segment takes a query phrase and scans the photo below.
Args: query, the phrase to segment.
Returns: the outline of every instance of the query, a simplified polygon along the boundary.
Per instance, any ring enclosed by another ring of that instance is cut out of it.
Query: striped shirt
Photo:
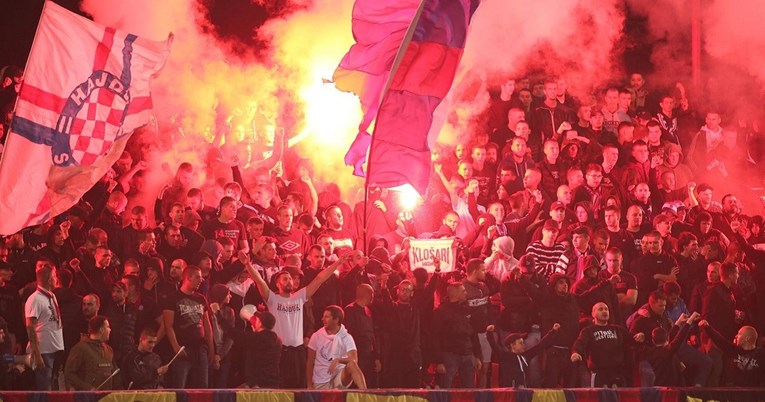
[[[548,280],[552,274],[557,272],[565,274],[565,269],[558,264],[561,256],[566,250],[564,244],[556,243],[551,247],[546,247],[539,241],[530,244],[526,250],[526,254],[533,255],[536,261],[535,269],[536,273],[542,275]]]

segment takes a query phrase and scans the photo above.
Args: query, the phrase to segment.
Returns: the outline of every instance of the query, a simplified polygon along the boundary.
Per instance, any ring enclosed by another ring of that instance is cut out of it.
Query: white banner
[[[455,254],[454,239],[412,239],[409,254],[410,265],[412,270],[421,267],[432,273],[435,269],[433,262],[433,256],[437,257],[440,261],[441,272],[449,272],[455,269]]]

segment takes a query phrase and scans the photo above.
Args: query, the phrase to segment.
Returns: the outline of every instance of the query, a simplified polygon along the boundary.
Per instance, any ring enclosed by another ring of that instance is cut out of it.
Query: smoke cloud
[[[224,162],[244,147],[256,147],[263,143],[267,132],[284,131],[299,154],[313,160],[317,188],[323,183],[336,183],[349,194],[363,182],[351,176],[350,169],[342,166],[342,156],[355,135],[360,113],[357,99],[334,89],[333,85],[324,83],[323,78],[330,78],[337,64],[352,42],[350,23],[352,0],[303,0],[279,1],[280,17],[269,20],[252,33],[255,42],[267,45],[259,49],[247,49],[234,39],[217,37],[203,5],[196,0],[139,0],[128,2],[116,0],[82,0],[81,9],[92,16],[96,22],[153,39],[163,39],[173,31],[174,41],[170,58],[161,74],[153,83],[156,123],[141,133],[143,157],[149,160],[153,170],[145,176],[151,181],[146,184],[147,199],[139,203],[150,205],[156,189],[166,182],[181,162],[192,162],[199,173],[197,186],[210,189],[216,176],[230,179],[230,171]],[[244,139],[231,136],[221,152],[210,147],[216,133],[230,116],[256,115],[254,128]],[[206,202],[213,205],[220,195],[210,191]],[[276,7],[274,2],[257,2],[268,10]]]
[[[337,183],[346,197],[356,195],[364,182],[351,176],[351,168],[342,165],[342,156],[355,135],[361,117],[358,101],[353,95],[339,92],[327,81],[353,41],[350,23],[353,0],[249,0],[266,8],[280,11],[252,34],[256,43],[267,45],[259,49],[247,49],[234,39],[218,37],[199,0],[83,0],[81,8],[98,22],[154,39],[164,39],[170,31],[176,35],[169,61],[154,85],[156,124],[146,129],[148,141],[142,150],[154,169],[146,193],[153,196],[181,161],[191,161],[201,173],[198,185],[210,187],[214,177],[229,177],[226,161],[231,150],[263,143],[263,132],[284,130],[298,155],[311,159],[319,191],[323,183]],[[473,18],[462,64],[449,99],[450,108],[438,142],[452,145],[478,130],[478,119],[490,100],[489,89],[510,78],[558,76],[566,80],[569,92],[587,102],[603,86],[625,78],[621,57],[629,42],[623,33],[626,9],[621,0],[538,1],[504,0],[484,0]],[[729,94],[752,83],[751,76],[759,78],[758,91],[765,78],[765,40],[757,29],[765,18],[765,4],[749,4],[745,7],[722,0],[704,3],[702,14],[705,51],[709,57],[705,78],[717,78],[720,102],[730,102]],[[669,86],[676,80],[690,78],[690,17],[686,0],[667,0],[659,6],[648,0],[629,0],[630,11],[647,17],[648,40],[654,45],[650,59],[658,73],[648,77],[649,86]],[[250,113],[259,116],[251,138],[237,139],[208,158],[214,134],[229,117]],[[705,81],[705,88],[695,91],[715,91]]]
[[[553,75],[565,79],[570,93],[588,102],[595,89],[615,77],[620,77],[623,73],[619,60],[621,53],[624,12],[617,0],[556,1],[552,0],[532,1],[484,0],[473,17],[459,77],[455,85],[457,90],[454,96],[454,112],[441,134],[442,141],[453,142],[454,136],[463,137],[473,131],[476,117],[484,110],[489,100],[488,90],[508,79],[518,80],[533,74],[538,78]]]

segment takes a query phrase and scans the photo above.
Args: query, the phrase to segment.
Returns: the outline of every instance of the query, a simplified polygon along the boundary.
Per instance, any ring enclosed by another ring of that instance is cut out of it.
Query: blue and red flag
[[[345,163],[354,167],[354,174],[364,176],[362,165],[365,163],[370,140],[368,129],[377,114],[381,96],[397,54],[420,5],[420,0],[381,1],[377,0],[356,0],[352,13],[352,28],[355,42],[341,61],[333,76],[333,81],[338,89],[356,94],[360,99],[363,116],[356,139],[345,157]]]
[[[371,141],[368,166],[368,181],[370,185],[388,188],[409,184],[422,194],[425,192],[430,172],[430,151],[427,139],[433,120],[433,114],[436,108],[446,96],[453,82],[465,46],[469,22],[478,5],[479,0],[422,0],[405,36],[400,44],[398,53],[390,69],[387,91],[369,93],[369,88],[360,87],[359,94],[365,114],[365,122],[371,122],[369,113],[376,113],[375,129],[371,140],[361,130],[346,158],[346,163],[355,165],[357,175],[366,155],[366,145]],[[411,8],[411,2],[402,1],[388,3],[405,5]],[[377,110],[374,102],[378,99],[381,92],[382,99]],[[379,90],[381,83],[376,81],[372,90]],[[354,33],[358,39],[358,29],[354,28]],[[388,44],[385,48],[390,49],[392,44]],[[386,64],[390,58],[383,58]]]
[[[70,12],[50,1],[46,0],[30,54],[0,166],[0,234],[12,234],[25,227],[42,223],[70,208],[97,182],[120,156],[131,133],[148,122],[152,107],[150,80],[163,66],[168,56],[172,36],[166,41],[153,41],[101,25]]]

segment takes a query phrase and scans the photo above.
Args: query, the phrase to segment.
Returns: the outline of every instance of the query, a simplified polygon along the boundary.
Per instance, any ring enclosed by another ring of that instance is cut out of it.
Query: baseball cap
[[[550,207],[550,211],[562,209],[565,210],[565,206],[562,202],[558,201],[556,201],[552,203]]]
[[[504,341],[505,345],[509,348],[511,344],[512,344],[519,339],[524,339],[529,335],[526,333],[512,333],[508,335],[507,335]]]

